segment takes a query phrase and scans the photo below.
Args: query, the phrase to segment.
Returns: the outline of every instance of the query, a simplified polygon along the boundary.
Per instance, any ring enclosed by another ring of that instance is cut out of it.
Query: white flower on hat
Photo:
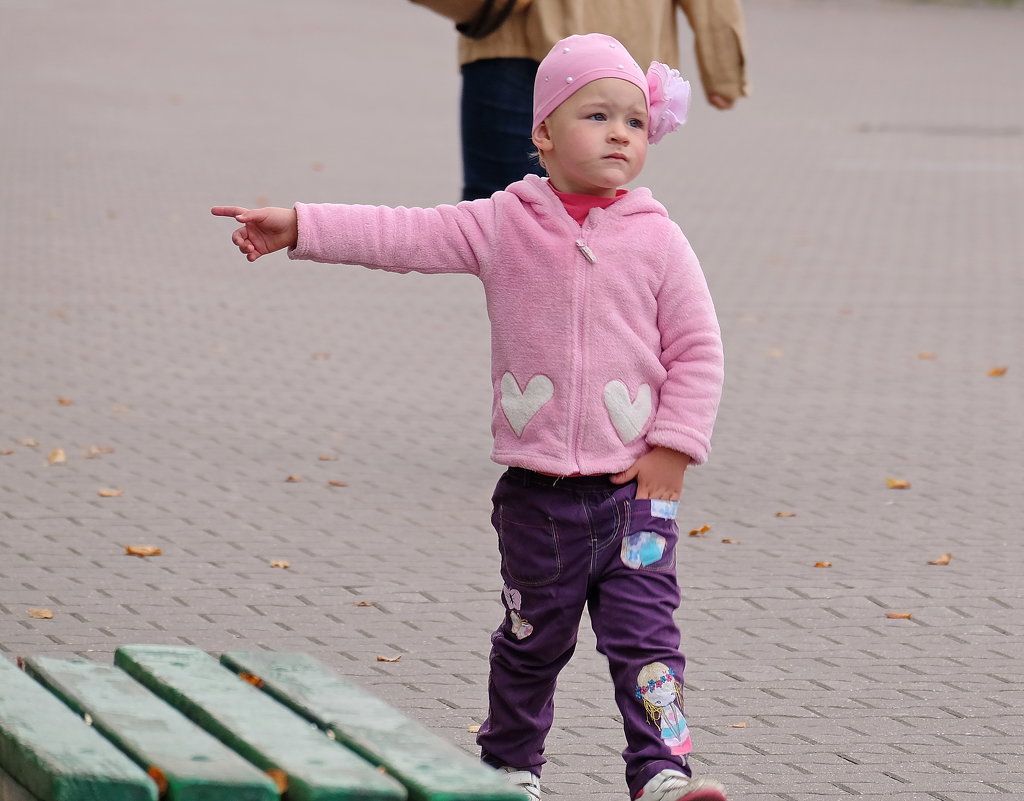
[[[690,83],[683,79],[678,71],[661,62],[653,62],[646,73],[650,95],[649,143],[658,143],[666,134],[677,129],[686,122],[691,95]]]

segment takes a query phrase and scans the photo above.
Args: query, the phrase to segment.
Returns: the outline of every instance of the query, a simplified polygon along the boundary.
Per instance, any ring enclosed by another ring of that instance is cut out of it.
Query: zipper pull
[[[597,259],[593,252],[585,243],[582,239],[578,239],[575,244],[590,264],[596,264]]]

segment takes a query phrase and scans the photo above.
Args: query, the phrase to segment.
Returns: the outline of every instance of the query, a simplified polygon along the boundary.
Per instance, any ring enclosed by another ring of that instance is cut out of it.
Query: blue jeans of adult
[[[495,58],[472,62],[462,67],[461,124],[463,174],[463,200],[470,200],[489,196],[530,173],[544,175],[543,171],[531,153],[535,150],[531,141],[533,88],[539,62],[524,58]]]

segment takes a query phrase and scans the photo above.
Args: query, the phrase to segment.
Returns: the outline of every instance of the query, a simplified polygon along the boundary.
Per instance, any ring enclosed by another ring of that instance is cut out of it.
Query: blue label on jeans
[[[650,499],[651,509],[651,516],[664,519],[676,519],[680,502],[659,499]]]

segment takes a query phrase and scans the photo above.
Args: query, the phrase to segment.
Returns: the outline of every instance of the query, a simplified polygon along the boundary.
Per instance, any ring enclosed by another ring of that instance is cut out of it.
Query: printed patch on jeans
[[[656,518],[669,519],[673,520],[677,517],[679,505],[679,501],[674,501],[658,499],[650,499],[651,509],[651,515]]]
[[[504,601],[509,609],[517,611],[521,609],[522,596],[519,590],[511,588],[506,585],[503,585],[502,593]]]
[[[666,546],[666,538],[654,532],[645,531],[624,537],[621,550],[621,558],[624,564],[634,569],[647,566],[658,562],[664,554]]]
[[[687,754],[692,751],[692,739],[683,712],[682,684],[675,671],[661,662],[655,662],[647,665],[639,672],[635,689],[635,696],[643,705],[649,722],[658,728],[663,742],[672,754],[680,756]]]
[[[533,626],[529,621],[524,618],[516,611],[511,611],[510,614],[512,632],[518,640],[522,640],[530,636],[534,631]]]
[[[530,636],[534,630],[533,625],[521,615],[520,610],[522,601],[522,597],[519,590],[503,585],[502,595],[509,611],[509,616],[511,623],[511,630],[518,640],[522,640]]]

